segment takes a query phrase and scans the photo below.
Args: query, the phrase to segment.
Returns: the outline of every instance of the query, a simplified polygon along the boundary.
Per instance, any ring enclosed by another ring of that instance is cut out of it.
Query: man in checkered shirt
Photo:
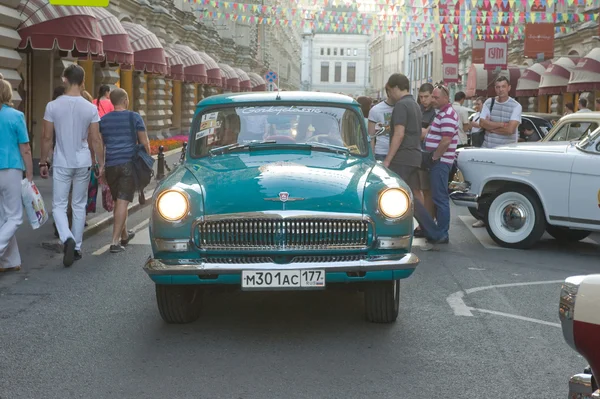
[[[430,187],[432,198],[436,208],[437,225],[444,234],[444,238],[436,243],[448,243],[448,234],[450,222],[450,206],[448,192],[448,179],[455,158],[455,154],[458,142],[459,118],[450,101],[448,89],[443,86],[437,86],[432,93],[432,101],[438,112],[433,121],[425,140],[425,150],[431,152],[433,164],[430,171]]]

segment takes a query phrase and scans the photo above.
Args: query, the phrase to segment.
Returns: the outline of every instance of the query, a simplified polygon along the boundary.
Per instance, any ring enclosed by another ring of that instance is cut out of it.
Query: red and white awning
[[[23,49],[30,47],[37,50],[50,50],[56,48],[62,51],[76,51],[80,53],[103,54],[103,44],[97,20],[94,13],[90,7],[70,6],[53,6],[46,0],[22,0],[16,9],[21,13],[22,21],[17,30],[21,38],[18,48]]]
[[[133,65],[134,59],[133,52],[127,32],[123,27],[117,17],[104,8],[98,7],[93,7],[92,10],[98,22],[100,33],[103,43],[103,47],[105,58],[108,63],[113,63],[127,65]]]
[[[222,87],[222,76],[220,67],[214,59],[204,52],[198,52],[198,53],[205,63],[208,80],[208,84],[217,87]]]
[[[167,76],[173,80],[184,81],[184,67],[183,62],[178,52],[174,49],[170,47],[165,47],[164,50],[167,63],[168,67],[168,71]]]
[[[174,48],[179,54],[183,62],[184,73],[186,82],[191,82],[203,84],[207,84],[208,80],[205,63],[199,54],[188,46],[179,44],[175,44]]]
[[[249,72],[248,75],[250,79],[252,87],[252,91],[266,91],[266,83],[264,79],[258,74],[253,72]]]
[[[490,97],[495,96],[495,80],[500,76],[508,77],[511,87],[509,95],[514,97],[516,88],[520,77],[525,68],[524,66],[509,65],[506,70],[501,70],[499,74],[495,74],[493,70],[485,70],[483,64],[472,64],[468,70],[466,94],[467,97],[471,98],[479,96]]]
[[[239,77],[235,71],[232,67],[226,64],[220,63],[219,66],[222,72],[222,76],[226,83],[226,87],[233,92],[238,92],[240,89],[240,82]]]
[[[526,97],[537,96],[540,82],[541,76],[551,63],[551,61],[546,61],[541,63],[536,63],[527,68],[519,79],[517,85],[515,95],[517,97]]]
[[[538,95],[557,95],[566,91],[571,74],[575,67],[578,60],[573,58],[561,57],[547,68],[541,76]]]
[[[569,92],[583,92],[600,90],[600,48],[597,47],[591,50],[584,58],[580,59],[574,70],[572,72],[568,83],[567,90]]]
[[[154,74],[167,75],[168,69],[164,48],[155,34],[151,32],[144,27],[138,24],[127,22],[122,22],[121,24],[128,34],[130,42],[134,52],[134,66],[136,70]]]
[[[243,91],[251,91],[252,87],[251,85],[251,81],[247,73],[241,69],[239,68],[233,68],[237,75],[238,75],[239,79],[240,90]]]

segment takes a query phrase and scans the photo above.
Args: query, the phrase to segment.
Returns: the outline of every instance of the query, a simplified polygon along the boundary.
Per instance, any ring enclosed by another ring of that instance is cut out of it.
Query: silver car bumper
[[[329,262],[294,262],[283,264],[272,262],[244,263],[216,263],[193,259],[161,260],[149,258],[144,265],[144,269],[148,275],[204,275],[227,274],[238,274],[245,270],[304,270],[319,269],[328,272],[362,272],[392,270],[414,269],[419,263],[418,257],[412,253],[407,254],[368,256],[363,259]]]
[[[571,377],[569,381],[569,398],[580,398],[584,399],[589,398],[600,398],[600,389],[593,392],[592,381],[592,374],[582,373],[581,374],[577,374]]]
[[[456,191],[450,194],[450,198],[456,206],[464,206],[468,207],[477,208],[478,204],[478,195],[468,192]]]

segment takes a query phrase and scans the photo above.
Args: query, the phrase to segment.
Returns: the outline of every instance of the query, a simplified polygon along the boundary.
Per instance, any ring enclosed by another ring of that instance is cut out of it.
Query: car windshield
[[[265,106],[231,106],[208,110],[197,115],[193,121],[190,140],[193,157],[199,157],[246,149],[254,145],[259,145],[264,148],[281,148],[286,145],[310,145],[321,150],[343,151],[356,155],[366,155],[368,151],[368,144],[360,115],[351,109],[342,107],[314,105],[267,105]]]
[[[554,127],[544,140],[545,141],[561,142],[562,141],[578,141],[582,140],[592,132],[598,128],[599,124],[595,122],[580,121],[575,120],[555,125]]]

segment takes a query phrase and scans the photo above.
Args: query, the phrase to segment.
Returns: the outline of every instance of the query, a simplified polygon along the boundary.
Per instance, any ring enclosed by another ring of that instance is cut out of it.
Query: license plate
[[[298,270],[270,271],[266,270],[264,271],[242,271],[241,285],[243,289],[254,289],[258,290],[263,289],[306,289],[325,288],[325,270]]]

